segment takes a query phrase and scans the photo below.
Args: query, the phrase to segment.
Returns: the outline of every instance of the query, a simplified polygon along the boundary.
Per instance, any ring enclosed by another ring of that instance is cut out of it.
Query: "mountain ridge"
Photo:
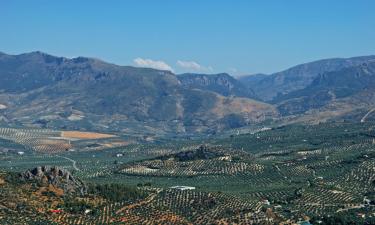
[[[2,111],[3,120],[13,123],[27,124],[31,126],[64,129],[73,129],[108,130],[132,132],[170,133],[213,132],[237,126],[249,124],[274,117],[277,113],[273,106],[245,98],[223,96],[216,92],[202,89],[191,89],[183,87],[177,76],[171,72],[147,68],[140,68],[128,66],[120,66],[93,59],[82,57],[68,59],[61,57],[56,57],[39,52],[18,55],[0,58],[0,104],[7,106]],[[69,121],[69,118],[78,113],[80,120]],[[237,110],[231,110],[230,105]]]
[[[84,57],[69,58],[52,56],[41,51],[15,55],[0,54],[0,124],[59,129],[72,129],[111,132],[123,132],[129,134],[172,135],[209,134],[237,128],[281,121],[312,121],[325,113],[327,119],[344,118],[352,118],[356,112],[355,118],[368,111],[372,104],[374,91],[369,84],[375,84],[375,76],[365,76],[367,72],[372,74],[375,56],[326,59],[299,65],[283,71],[269,75],[260,74],[235,78],[226,73],[210,74],[185,73],[177,75],[170,71],[119,65],[108,63],[99,59]],[[354,101],[359,96],[368,96],[363,100]],[[353,107],[350,111],[348,106]]]

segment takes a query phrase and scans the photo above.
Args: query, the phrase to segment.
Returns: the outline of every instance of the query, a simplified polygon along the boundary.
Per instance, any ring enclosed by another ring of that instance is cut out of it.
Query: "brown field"
[[[36,151],[43,152],[56,152],[65,151],[68,149],[72,148],[72,145],[66,141],[64,140],[58,140],[46,139],[42,139],[44,140],[40,140],[40,141],[38,144],[33,146],[33,147]]]
[[[61,136],[61,137],[68,138],[86,139],[99,139],[106,138],[117,137],[114,135],[99,133],[87,132],[73,131],[62,131]]]

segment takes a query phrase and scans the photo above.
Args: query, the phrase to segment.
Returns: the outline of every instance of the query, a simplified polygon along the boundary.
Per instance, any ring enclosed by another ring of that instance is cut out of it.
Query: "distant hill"
[[[115,65],[96,59],[81,57],[71,59],[53,56],[40,52],[33,52],[19,55],[0,54],[0,122],[25,126],[67,129],[110,131],[145,134],[208,133],[259,122],[276,117],[278,113],[273,106],[247,98],[247,90],[236,81],[229,76],[219,76],[218,83],[207,88],[195,88],[186,86],[176,75],[169,71]],[[233,82],[235,88],[231,89]]]
[[[271,101],[280,96],[285,95],[291,92],[303,89],[309,85],[320,75],[327,72],[335,71],[339,71],[346,68],[359,65],[375,60],[375,56],[361,56],[363,57],[346,58],[348,59],[342,58],[326,59],[308,63],[295,66],[289,69],[266,76],[260,75],[253,77],[250,76],[240,79],[243,83],[253,90],[259,98],[265,101]]]
[[[328,115],[332,115],[332,118],[337,117],[341,117],[348,118],[348,115],[353,115],[357,113],[364,115],[368,111],[375,107],[375,60],[363,64],[350,67],[337,71],[328,72],[321,74],[313,80],[313,82],[304,89],[292,92],[288,94],[275,99],[278,108],[282,115],[295,115],[305,113],[311,114],[310,117],[320,118],[322,114]]]

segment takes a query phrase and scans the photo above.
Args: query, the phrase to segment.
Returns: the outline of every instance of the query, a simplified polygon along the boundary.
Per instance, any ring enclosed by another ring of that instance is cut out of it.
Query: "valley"
[[[35,150],[26,152],[22,155],[17,154],[16,149],[0,154],[1,160],[0,167],[3,172],[3,185],[12,185],[17,179],[8,180],[6,173],[16,174],[41,165],[53,165],[71,172],[73,176],[91,185],[118,185],[122,187],[133,187],[145,194],[138,200],[117,200],[102,198],[97,195],[83,195],[84,202],[96,214],[86,214],[79,210],[73,213],[62,207],[54,207],[48,203],[42,211],[30,201],[33,195],[27,195],[28,190],[23,190],[30,212],[36,212],[24,217],[25,221],[54,221],[58,224],[145,223],[150,220],[161,223],[186,224],[208,223],[221,224],[236,221],[240,224],[249,223],[264,224],[296,222],[308,219],[312,221],[325,220],[327,216],[341,218],[344,214],[360,222],[371,221],[375,212],[374,198],[375,184],[375,126],[374,122],[356,123],[335,123],[315,125],[291,125],[278,127],[253,133],[235,135],[219,138],[207,138],[191,141],[181,140],[131,144],[123,147],[112,147],[98,151],[93,150],[53,153],[41,153]],[[2,212],[7,214],[0,218],[3,223],[10,223],[19,217],[8,216],[18,209],[7,205],[1,205]],[[22,193],[15,193],[9,189],[1,189],[8,192],[0,202],[9,201],[8,196],[22,197]],[[59,201],[63,205],[67,198],[51,197],[46,195],[47,202]],[[182,190],[171,188],[175,186],[194,187],[194,190]],[[49,213],[50,208],[62,209],[59,213]],[[39,184],[34,188],[44,188],[43,184]],[[360,214],[367,215],[362,220],[358,215]],[[3,148],[11,143],[2,143]],[[75,199],[83,198],[78,195]]]
[[[269,75],[260,74],[238,78],[225,74],[175,74],[169,71],[113,65],[97,59],[78,57],[73,59],[51,56],[40,51],[18,55],[0,55],[0,224],[224,224],[334,224],[343,220],[359,224],[371,224],[375,222],[375,135],[374,94],[375,74],[373,56],[323,60],[300,65],[281,72]],[[21,86],[12,86],[10,80],[18,82]]]
[[[0,225],[375,225],[375,0],[254,1],[242,0],[220,1],[187,0],[87,1],[65,0],[60,1],[0,0]]]

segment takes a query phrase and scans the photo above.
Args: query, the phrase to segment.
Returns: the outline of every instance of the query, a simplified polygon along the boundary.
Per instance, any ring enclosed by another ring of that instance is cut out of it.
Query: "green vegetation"
[[[161,140],[152,144],[136,144],[99,151],[87,151],[65,152],[55,155],[28,152],[23,155],[13,154],[9,152],[1,154],[0,166],[2,171],[9,171],[3,177],[5,182],[20,186],[27,185],[17,179],[17,173],[40,165],[56,165],[71,171],[73,176],[77,177],[89,184],[87,196],[82,199],[72,197],[60,203],[61,208],[71,214],[62,216],[50,215],[53,220],[73,224],[83,221],[91,221],[95,224],[123,222],[134,223],[153,223],[164,223],[168,221],[177,224],[199,224],[216,223],[220,221],[244,223],[272,224],[289,219],[296,222],[309,217],[314,224],[321,220],[323,224],[371,224],[375,215],[375,123],[348,123],[344,122],[313,125],[291,125],[250,133],[218,138],[173,141]],[[40,194],[49,200],[48,204],[61,198],[55,190],[45,189]],[[170,189],[174,186],[184,186],[195,187],[195,190]],[[18,209],[30,207],[27,203],[18,203]],[[73,167],[73,163],[65,158],[75,160],[78,171]],[[6,189],[1,189],[6,197]]]
[[[114,183],[115,184],[106,184],[90,185],[88,189],[88,193],[91,194],[100,196],[110,201],[116,202],[134,200],[146,197],[146,193],[134,187],[132,187],[126,186],[122,184],[118,184]]]

